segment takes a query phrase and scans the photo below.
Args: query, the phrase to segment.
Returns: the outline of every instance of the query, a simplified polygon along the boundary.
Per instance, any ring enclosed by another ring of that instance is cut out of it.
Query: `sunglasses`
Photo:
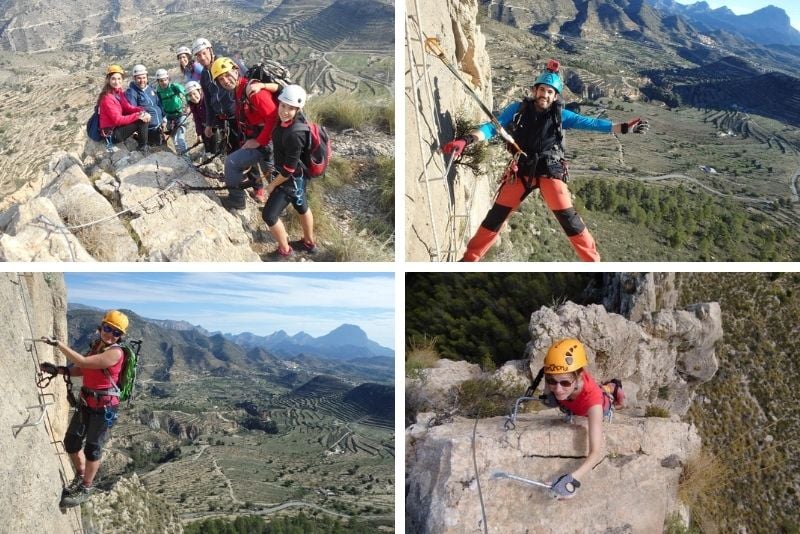
[[[545,380],[548,385],[554,386],[558,384],[565,388],[571,387],[575,382],[574,381],[570,381],[564,380],[559,381],[548,377]]]
[[[116,337],[121,337],[123,334],[123,332],[117,329],[113,328],[106,324],[102,324],[102,331],[106,333],[111,333]]]

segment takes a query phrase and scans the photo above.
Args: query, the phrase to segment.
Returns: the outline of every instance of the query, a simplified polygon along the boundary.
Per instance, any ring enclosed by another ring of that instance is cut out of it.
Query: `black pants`
[[[302,215],[306,213],[309,208],[306,196],[307,190],[307,178],[303,177],[292,178],[273,191],[262,211],[262,218],[269,227],[275,226],[281,214],[289,204],[293,205],[298,214]]]
[[[96,461],[101,458],[103,446],[107,438],[109,428],[106,418],[106,412],[110,410],[116,413],[117,407],[111,407],[96,409],[89,408],[85,403],[81,401],[69,424],[64,440],[65,451],[69,454],[77,453],[83,448],[86,459],[90,461]]]
[[[112,143],[116,144],[124,141],[137,132],[138,149],[139,148],[147,144],[148,128],[148,123],[137,120],[136,122],[126,125],[114,128],[112,136]]]

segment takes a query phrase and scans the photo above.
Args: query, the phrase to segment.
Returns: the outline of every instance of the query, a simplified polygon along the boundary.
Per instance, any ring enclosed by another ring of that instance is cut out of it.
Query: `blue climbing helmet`
[[[558,74],[560,65],[558,61],[553,59],[550,59],[547,64],[545,69],[536,79],[533,85],[535,87],[540,84],[546,84],[552,87],[558,94],[562,94],[563,82]]]

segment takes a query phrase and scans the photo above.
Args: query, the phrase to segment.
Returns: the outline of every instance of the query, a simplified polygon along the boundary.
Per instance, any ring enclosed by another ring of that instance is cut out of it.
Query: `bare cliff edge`
[[[62,438],[68,422],[68,405],[63,382],[53,381],[41,396],[36,384],[36,356],[42,361],[53,361],[51,348],[37,343],[33,353],[27,351],[31,344],[24,339],[49,334],[65,338],[67,334],[66,309],[66,290],[62,275],[2,273],[0,277],[0,362],[0,383],[5,391],[0,406],[0,483],[5,488],[0,494],[0,515],[3,519],[2,530],[6,532],[30,532],[71,533],[82,530],[80,514],[75,512],[61,513],[58,506],[65,476],[71,479],[73,474],[67,457],[63,453]],[[49,404],[40,424],[21,428],[15,425],[37,422],[42,414],[40,404]],[[57,445],[51,444],[54,435],[58,441]]]
[[[688,409],[698,385],[712,378],[718,367],[714,345],[722,336],[719,303],[702,303],[676,310],[677,293],[673,274],[633,273],[608,275],[602,283],[604,305],[579,306],[569,301],[554,308],[543,307],[531,314],[526,359],[508,362],[494,376],[522,394],[530,381],[530,371],[538,372],[547,348],[557,338],[578,337],[587,345],[590,372],[600,379],[622,378],[626,394],[626,408],[617,412],[612,423],[604,423],[606,457],[585,479],[578,495],[568,503],[553,501],[544,490],[508,480],[490,479],[493,472],[502,471],[537,480],[549,480],[573,468],[587,452],[586,421],[579,417],[576,424],[565,423],[558,409],[519,414],[514,429],[505,430],[503,416],[479,419],[475,439],[476,472],[472,460],[472,435],[474,420],[458,418],[438,425],[452,405],[453,388],[463,381],[483,375],[478,365],[440,360],[436,366],[407,381],[407,396],[427,401],[425,408],[437,413],[420,413],[406,432],[406,524],[415,532],[444,533],[480,532],[483,528],[478,482],[482,491],[489,532],[611,532],[660,532],[670,513],[686,514],[676,498],[682,467],[702,446],[695,426],[679,421]],[[644,409],[652,404],[670,410],[671,418],[644,417]],[[564,517],[568,506],[569,524],[553,520]]]
[[[488,105],[492,103],[492,86],[489,59],[483,35],[476,23],[477,0],[448,0],[441,2],[423,2],[406,0],[406,23],[407,45],[405,85],[406,133],[405,145],[406,207],[406,258],[412,261],[443,261],[457,259],[490,206],[489,180],[462,166],[445,181],[443,177],[447,160],[438,149],[453,137],[453,130],[458,114],[475,123],[487,120],[465,89],[439,59],[424,51],[424,36],[437,37],[448,59]]]

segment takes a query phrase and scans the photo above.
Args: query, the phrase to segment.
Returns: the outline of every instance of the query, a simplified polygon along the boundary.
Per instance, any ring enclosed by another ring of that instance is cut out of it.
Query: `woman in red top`
[[[108,430],[115,420],[119,398],[114,393],[124,362],[124,351],[118,344],[129,323],[128,317],[120,311],[112,310],[106,313],[98,329],[100,340],[85,357],[61,341],[50,338],[42,338],[49,344],[57,347],[73,365],[69,367],[58,367],[58,373],[84,377],[80,400],[63,440],[65,450],[69,455],[76,473],[75,478],[63,492],[61,505],[65,507],[75,506],[89,499],[93,488],[93,482],[101,463],[102,448],[107,436]],[[42,364],[42,371],[49,364]]]
[[[147,143],[147,138],[150,115],[142,108],[131,105],[125,96],[122,87],[124,72],[119,65],[110,65],[107,70],[106,83],[98,98],[99,114],[99,121],[101,132],[108,142],[116,144],[125,140],[136,132],[138,143],[137,149],[142,149]]]
[[[588,417],[589,453],[584,461],[575,471],[561,475],[555,482],[552,488],[558,499],[570,499],[580,486],[579,480],[602,460],[604,453],[604,442],[602,425],[606,402],[611,403],[586,368],[588,363],[584,346],[578,339],[568,338],[556,342],[549,349],[544,361],[545,390],[550,401],[549,405],[558,406],[575,415]]]

